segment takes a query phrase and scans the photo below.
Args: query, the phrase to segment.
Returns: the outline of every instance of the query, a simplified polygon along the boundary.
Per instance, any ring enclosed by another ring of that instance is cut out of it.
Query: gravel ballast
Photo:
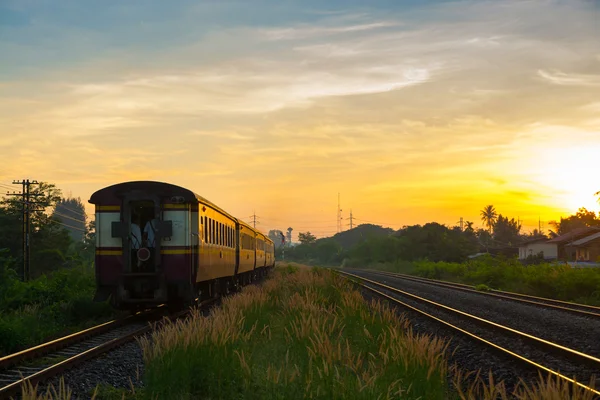
[[[600,345],[596,339],[600,322],[594,319],[577,317],[567,313],[496,298],[476,293],[468,293],[456,290],[363,271],[347,271],[460,310],[560,344],[593,355],[597,354]],[[600,375],[600,371],[577,362],[574,363],[559,356],[555,357],[546,349],[531,345],[529,342],[467,320],[452,313],[393,292],[378,288],[377,289],[458,326],[493,342],[548,366],[558,368],[568,376],[576,375],[579,381],[588,382],[592,374]],[[480,368],[485,372],[491,368],[497,379],[506,379],[509,386],[521,377],[529,381],[538,377],[537,373],[523,372],[523,366],[507,356],[499,356],[500,360],[488,361],[490,350],[486,350],[483,358],[478,351],[474,352],[465,351],[464,346],[473,348],[486,347],[449,328],[442,328],[442,324],[411,311],[409,316],[418,333],[431,333],[441,337],[450,338],[454,344],[460,344],[453,360],[465,370],[476,370]]]

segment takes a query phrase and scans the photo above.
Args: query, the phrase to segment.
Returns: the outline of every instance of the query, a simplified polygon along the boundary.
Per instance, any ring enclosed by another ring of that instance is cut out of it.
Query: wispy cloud
[[[539,76],[553,84],[562,85],[592,86],[600,86],[600,74],[596,75],[586,74],[570,74],[558,71],[553,71],[551,72],[543,70],[538,71]]]

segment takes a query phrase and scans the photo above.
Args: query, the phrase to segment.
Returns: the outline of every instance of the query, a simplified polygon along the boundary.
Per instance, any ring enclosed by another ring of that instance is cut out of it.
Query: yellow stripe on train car
[[[170,255],[193,254],[191,249],[161,249],[161,254]]]
[[[96,255],[103,255],[108,256],[106,255],[115,256],[119,256],[123,255],[123,254],[122,250],[96,250]]]
[[[96,211],[120,211],[121,207],[117,205],[97,205],[96,207]]]
[[[178,209],[187,209],[189,208],[189,204],[167,204],[163,205],[163,207],[165,210]]]

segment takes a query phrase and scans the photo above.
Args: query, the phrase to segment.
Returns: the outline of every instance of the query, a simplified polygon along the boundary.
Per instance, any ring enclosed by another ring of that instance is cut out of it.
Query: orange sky
[[[481,225],[479,210],[492,203],[500,213],[523,220],[526,230],[573,212],[581,206],[599,210],[594,193],[600,189],[600,11],[593,1],[539,1],[519,2],[407,2],[401,6],[378,0],[368,9],[355,2],[301,2],[273,7],[265,0],[248,5],[176,2],[169,9],[138,8],[109,2],[96,12],[70,4],[57,9],[34,1],[8,3],[0,12],[5,17],[0,52],[12,55],[0,75],[0,189],[15,179],[29,178],[56,183],[65,193],[87,200],[93,191],[114,183],[131,180],[160,180],[188,187],[245,220],[256,210],[262,230],[294,228],[296,232],[309,230],[321,237],[336,232],[337,193],[341,192],[344,219],[352,208],[356,222],[373,221],[395,227],[432,221],[455,225],[461,217]]]

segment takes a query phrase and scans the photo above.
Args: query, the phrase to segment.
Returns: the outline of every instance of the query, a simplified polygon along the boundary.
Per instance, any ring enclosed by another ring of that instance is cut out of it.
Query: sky
[[[86,202],[94,191],[112,184],[132,180],[159,180],[183,186],[207,198],[239,218],[247,220],[255,213],[261,230],[294,228],[294,233],[310,231],[321,237],[337,231],[337,205],[340,192],[344,229],[348,228],[351,209],[354,225],[370,221],[395,228],[434,221],[455,226],[461,217],[481,227],[480,209],[492,203],[501,214],[522,220],[526,231],[583,207],[600,210],[594,193],[600,189],[600,0],[448,1],[270,1],[264,0],[222,1],[0,0],[0,183],[2,191],[15,179],[27,178],[54,183],[65,192]]]

